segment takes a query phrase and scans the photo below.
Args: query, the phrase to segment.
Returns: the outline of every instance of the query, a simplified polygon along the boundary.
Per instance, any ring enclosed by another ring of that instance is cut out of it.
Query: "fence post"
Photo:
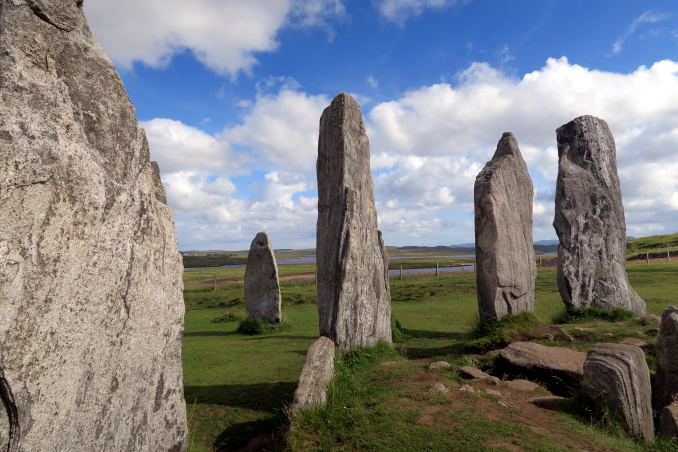
[[[401,264],[400,269],[400,278],[399,278],[402,282],[402,276],[403,278],[402,274],[402,271],[403,269]]]
[[[217,292],[216,291],[216,280],[217,278],[215,273],[214,275],[214,284],[213,288],[214,286],[213,291]]]
[[[648,265],[650,263],[649,254],[650,253],[646,253],[646,261]]]
[[[667,259],[669,263],[671,262],[670,255],[670,251],[667,251]]]
[[[439,266],[437,261],[436,263],[436,277],[440,276],[439,275]]]
[[[539,267],[541,270],[542,266],[542,259],[543,258],[539,257]]]

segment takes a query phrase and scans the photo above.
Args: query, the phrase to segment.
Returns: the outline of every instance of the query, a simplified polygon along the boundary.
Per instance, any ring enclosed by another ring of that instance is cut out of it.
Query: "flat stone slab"
[[[583,364],[586,358],[586,353],[562,347],[549,347],[529,342],[514,342],[500,352],[500,360],[496,365],[507,375],[528,377],[533,380],[542,382],[550,391],[559,395],[569,395],[572,389],[578,387],[583,375]]]
[[[629,337],[624,339],[620,342],[620,344],[637,346],[638,347],[645,351],[649,350],[651,347],[649,344],[642,340],[641,339]]]
[[[324,405],[326,402],[326,385],[333,378],[334,370],[335,345],[333,341],[326,337],[322,336],[312,344],[307,353],[306,360],[300,376],[298,386],[294,396],[293,408],[306,408],[315,405]]]
[[[543,396],[529,399],[528,402],[534,404],[534,405],[544,409],[558,411],[562,410],[562,406],[563,402],[568,399],[562,397],[556,396]]]
[[[429,364],[428,368],[429,370],[433,370],[441,368],[445,368],[450,367],[450,364],[448,362],[444,361],[436,361],[438,362],[433,362]]]
[[[490,375],[477,368],[469,366],[464,366],[460,368],[459,367],[458,372],[461,377],[465,379],[469,379],[473,380],[476,379],[481,380],[488,381],[496,385],[500,385],[500,380],[496,377]]]
[[[528,380],[520,379],[512,380],[507,382],[508,387],[512,389],[521,391],[530,392],[535,390],[538,388],[538,384],[535,383]]]

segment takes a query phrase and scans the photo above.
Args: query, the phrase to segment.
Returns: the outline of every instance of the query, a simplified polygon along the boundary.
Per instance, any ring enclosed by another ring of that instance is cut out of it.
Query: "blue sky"
[[[675,1],[435,0],[163,0],[85,0],[85,10],[96,37],[118,69],[149,138],[152,158],[158,161],[176,223],[180,249],[247,249],[256,232],[266,230],[276,248],[314,248],[317,199],[315,168],[319,116],[336,93],[350,92],[361,105],[371,143],[371,163],[380,225],[387,245],[446,245],[473,241],[473,181],[492,154],[503,131],[515,133],[535,184],[534,240],[554,239],[553,206],[557,161],[555,129],[582,114],[593,114],[607,121],[615,137],[629,235],[637,236],[677,232],[678,214],[678,7]]]

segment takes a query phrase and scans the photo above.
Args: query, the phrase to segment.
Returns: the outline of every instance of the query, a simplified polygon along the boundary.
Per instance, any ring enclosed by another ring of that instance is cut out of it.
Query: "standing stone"
[[[294,396],[293,406],[295,409],[300,408],[307,408],[317,405],[324,405],[327,399],[326,394],[326,385],[332,380],[334,373],[335,344],[327,337],[322,336],[312,344],[307,353],[306,360],[300,376],[297,389]]]
[[[375,345],[380,339],[391,343],[390,308],[390,288],[388,278],[388,258],[381,234],[377,229],[377,219],[369,161],[370,157],[369,143],[359,105],[349,94],[338,94],[321,116],[317,167],[318,190],[317,255],[317,279],[320,334],[333,340],[340,351]]]
[[[575,308],[593,307],[607,310],[624,309],[641,314],[646,314],[646,305],[629,284],[626,272],[626,229],[624,211],[616,163],[616,152],[614,139],[605,121],[592,116],[582,116],[560,127],[557,131],[559,166],[555,203],[555,218],[553,224],[560,241],[557,270],[558,287],[563,300],[568,307]]]
[[[264,319],[273,324],[279,324],[281,320],[281,298],[277,264],[272,246],[265,232],[259,232],[251,243],[244,279],[245,300],[247,313],[247,319],[252,320]]]
[[[662,314],[660,330],[657,336],[656,347],[656,357],[657,371],[655,380],[654,395],[654,407],[658,412],[678,399],[678,305],[668,307]]]
[[[484,322],[511,314],[533,311],[536,269],[532,235],[533,187],[531,179],[515,138],[512,133],[504,133],[491,160],[477,176],[474,188],[475,238],[477,271],[476,276],[480,319]]]
[[[183,387],[181,352],[184,313],[182,267],[171,211],[167,204],[157,168],[149,159],[149,150],[144,131],[137,126],[135,111],[116,71],[93,36],[84,15],[81,0],[5,0],[0,3],[0,273],[0,451],[182,451],[186,448],[187,426]]]
[[[670,438],[678,439],[678,401],[676,401],[663,408],[660,413],[659,425],[659,429],[662,434]]]
[[[582,392],[588,397],[600,404],[620,414],[625,421],[631,433],[639,436],[648,441],[652,441],[654,437],[654,428],[652,408],[650,375],[643,350],[635,346],[619,344],[597,344],[588,352],[584,367],[584,373],[582,385]]]

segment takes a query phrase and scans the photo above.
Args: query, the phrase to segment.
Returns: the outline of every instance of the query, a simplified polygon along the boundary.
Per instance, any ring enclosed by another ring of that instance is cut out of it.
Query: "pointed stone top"
[[[256,242],[259,246],[267,246],[269,242],[268,234],[264,231],[260,232],[259,231],[253,240],[252,244],[253,246]]]
[[[504,132],[501,138],[498,143],[497,148],[493,157],[492,162],[506,155],[516,155],[522,157],[518,144],[517,140],[514,135],[510,132]]]

